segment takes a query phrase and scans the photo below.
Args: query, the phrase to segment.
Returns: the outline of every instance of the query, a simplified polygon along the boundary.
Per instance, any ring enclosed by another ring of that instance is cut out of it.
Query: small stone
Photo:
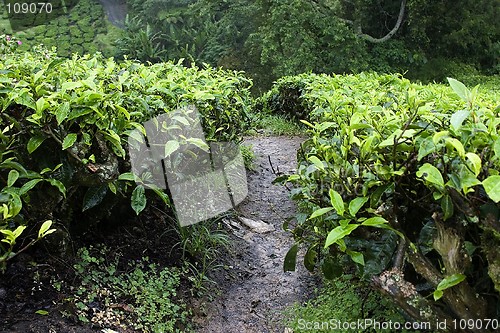
[[[0,300],[6,299],[5,298],[7,294],[6,290],[4,288],[0,288]]]
[[[239,220],[253,231],[257,233],[266,233],[275,230],[274,226],[264,222],[260,220],[254,220],[243,217],[239,217]]]

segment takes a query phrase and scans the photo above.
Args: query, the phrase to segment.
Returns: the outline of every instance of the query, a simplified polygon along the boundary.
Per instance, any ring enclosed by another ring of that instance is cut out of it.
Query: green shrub
[[[377,288],[386,293],[405,311],[419,321],[452,318],[466,319],[496,317],[499,305],[500,269],[497,249],[500,242],[499,224],[500,178],[500,139],[497,95],[477,88],[470,90],[456,80],[450,79],[451,86],[414,84],[395,75],[360,74],[352,76],[307,75],[301,85],[302,93],[298,99],[309,115],[310,138],[301,146],[297,173],[287,178],[294,185],[293,198],[299,201],[300,212],[294,232],[297,242],[307,244],[308,248],[304,263],[311,270],[318,264],[329,278],[340,274],[342,265],[331,257],[340,254],[350,258],[357,266],[359,275],[374,282]],[[283,80],[301,80],[297,77]],[[288,254],[293,258],[295,249]]]
[[[14,195],[3,199],[7,206],[15,205],[15,211],[20,212],[19,199],[30,203],[15,222],[8,225],[13,230],[19,224],[26,224],[51,214],[53,218],[68,226],[76,224],[84,231],[86,223],[104,221],[114,213],[112,208],[120,206],[122,198],[135,198],[130,202],[137,214],[145,208],[148,194],[141,185],[137,186],[131,176],[127,152],[128,134],[136,128],[143,129],[142,123],[158,115],[188,105],[196,106],[200,114],[207,141],[240,141],[240,132],[244,129],[247,110],[250,104],[249,89],[252,83],[239,73],[210,68],[200,69],[196,67],[186,68],[170,62],[151,65],[146,65],[131,61],[117,63],[112,59],[105,59],[100,54],[83,56],[75,55],[70,59],[62,59],[46,49],[37,48],[27,53],[16,52],[17,40],[0,43],[0,123],[5,150],[2,156],[5,164],[0,164],[0,173],[5,180],[13,168],[19,172]],[[156,193],[168,207],[171,203],[165,192],[157,189]],[[29,196],[18,188],[33,187]],[[0,217],[2,225],[8,222]],[[0,40],[5,41],[5,36],[0,36]]]

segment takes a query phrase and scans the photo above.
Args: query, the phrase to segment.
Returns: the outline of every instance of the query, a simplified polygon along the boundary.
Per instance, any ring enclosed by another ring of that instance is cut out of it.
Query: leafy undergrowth
[[[91,323],[97,327],[126,329],[131,328],[143,332],[188,332],[187,321],[189,314],[183,301],[177,298],[181,274],[177,268],[161,268],[146,257],[128,263],[120,270],[119,261],[123,260],[123,256],[116,252],[111,259],[107,254],[109,250],[105,247],[97,248],[90,247],[79,249],[77,256],[79,260],[74,266],[78,277],[81,282],[74,292],[74,296],[70,297],[71,301],[75,305],[77,318],[84,323]]]
[[[333,332],[337,331],[348,332],[388,332],[387,328],[378,327],[383,323],[405,323],[408,318],[403,317],[399,310],[388,298],[382,297],[365,283],[350,274],[345,274],[331,280],[326,279],[315,297],[302,305],[298,304],[287,309],[285,322],[287,327],[291,328],[294,332]],[[411,332],[403,329],[399,332]]]

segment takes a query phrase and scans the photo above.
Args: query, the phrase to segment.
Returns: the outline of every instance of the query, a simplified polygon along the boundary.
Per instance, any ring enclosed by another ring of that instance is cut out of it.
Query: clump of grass
[[[304,127],[300,124],[297,123],[297,121],[291,120],[282,115],[271,114],[267,113],[260,113],[258,114],[254,114],[251,116],[252,122],[252,129],[248,130],[246,134],[249,135],[257,135],[261,134],[268,135],[303,135],[305,131]]]

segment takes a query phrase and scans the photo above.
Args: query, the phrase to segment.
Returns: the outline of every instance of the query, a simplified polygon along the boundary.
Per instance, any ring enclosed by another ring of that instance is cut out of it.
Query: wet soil
[[[241,216],[254,220],[260,220],[274,226],[274,231],[262,234],[254,232],[244,225],[231,222],[233,243],[235,247],[231,256],[226,259],[229,266],[225,273],[217,276],[222,293],[217,299],[205,306],[205,310],[196,317],[200,333],[219,332],[285,332],[282,310],[294,303],[304,301],[311,297],[312,292],[318,281],[298,263],[296,272],[283,272],[283,263],[286,253],[293,244],[292,235],[281,227],[286,220],[292,223],[296,208],[294,204],[289,198],[289,192],[284,186],[271,184],[278,174],[291,174],[296,166],[296,152],[304,138],[298,137],[281,137],[259,137],[249,138],[243,143],[252,145],[257,158],[255,162],[256,170],[247,174],[249,195],[236,209]]]

